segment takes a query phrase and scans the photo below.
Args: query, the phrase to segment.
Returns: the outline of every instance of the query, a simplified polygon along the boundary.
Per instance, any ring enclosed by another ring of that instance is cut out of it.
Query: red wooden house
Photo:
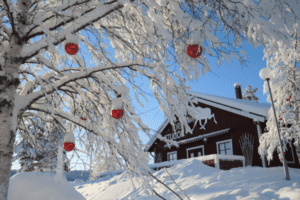
[[[248,94],[242,95],[240,83],[235,84],[236,99],[229,98],[199,93],[191,92],[191,98],[196,98],[198,103],[195,107],[200,107],[208,111],[210,110],[212,118],[207,120],[205,126],[200,126],[200,122],[196,124],[193,134],[188,133],[181,137],[177,134],[173,134],[172,126],[167,119],[163,122],[154,136],[148,143],[144,151],[155,153],[155,163],[167,161],[183,159],[213,154],[238,155],[245,156],[246,161],[246,165],[257,166],[263,166],[263,161],[258,152],[259,138],[266,126],[267,115],[271,105],[268,103],[258,103],[258,98],[251,99]],[[300,168],[296,148],[291,142],[285,155],[289,167]],[[158,134],[178,142],[179,148],[174,146],[168,147],[165,142],[156,138]],[[276,166],[282,166],[277,153],[274,152],[273,159],[269,164],[265,158],[265,167]],[[180,125],[175,123],[176,132],[180,132]],[[194,123],[191,119],[189,122],[190,127],[193,128]],[[202,120],[202,125],[204,124],[204,120]]]

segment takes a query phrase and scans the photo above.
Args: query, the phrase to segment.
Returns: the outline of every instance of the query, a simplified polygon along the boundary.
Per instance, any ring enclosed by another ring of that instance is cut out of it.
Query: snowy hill
[[[300,169],[289,168],[291,180],[286,182],[284,172],[282,167],[266,168],[257,167],[235,168],[227,171],[221,170],[204,165],[198,158],[192,158],[167,169],[175,181],[188,196],[192,200],[204,200],[208,199],[221,200],[233,200],[231,199],[248,200],[252,199],[261,200],[279,199],[290,200],[300,200]],[[138,179],[134,181],[136,188],[135,191],[126,173],[116,175],[108,180],[104,177],[98,180],[90,182],[77,181],[67,186],[63,186],[53,181],[49,175],[45,175],[45,179],[39,178],[38,180],[33,173],[27,175],[25,183],[24,176],[15,176],[10,179],[14,179],[13,183],[18,183],[17,185],[13,184],[9,191],[22,192],[22,200],[35,200],[27,194],[32,194],[38,191],[43,191],[43,200],[50,200],[54,199],[67,200],[60,192],[64,192],[70,194],[74,192],[72,199],[82,199],[81,195],[88,200],[126,200],[130,199],[139,200],[149,200],[152,198],[139,186]],[[163,169],[153,174],[180,195],[182,199],[187,199],[172,181]],[[173,193],[169,191],[162,185],[155,180],[153,183],[157,192],[166,199],[179,199]],[[23,188],[22,184],[26,185],[26,190],[17,190],[16,187]],[[156,200],[161,199],[154,195],[152,199]],[[50,184],[55,189],[49,189]],[[77,190],[71,190],[73,186]],[[8,200],[14,200],[13,197]],[[62,187],[68,187],[63,189]]]

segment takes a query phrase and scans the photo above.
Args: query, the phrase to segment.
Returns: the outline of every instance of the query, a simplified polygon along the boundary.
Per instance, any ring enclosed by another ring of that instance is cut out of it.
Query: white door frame
[[[205,155],[204,150],[204,145],[202,145],[198,146],[189,148],[186,149],[187,157],[188,158],[189,158],[188,155],[188,151],[191,150],[195,149],[202,148],[203,154],[204,155]]]

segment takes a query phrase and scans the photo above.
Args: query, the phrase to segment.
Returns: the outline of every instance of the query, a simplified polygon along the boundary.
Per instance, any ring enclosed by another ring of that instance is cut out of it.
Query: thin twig
[[[190,199],[187,195],[176,183],[173,179],[169,172],[168,172],[166,168],[165,169],[165,170],[168,174],[172,180],[180,190],[184,193],[186,197],[190,200]]]
[[[153,192],[162,199],[165,200],[167,200],[161,196],[153,189]]]
[[[179,195],[166,185],[154,176],[149,172],[148,172],[150,175],[152,177],[162,184],[166,187],[177,196],[179,197],[177,198],[181,198],[179,199],[183,200]]]

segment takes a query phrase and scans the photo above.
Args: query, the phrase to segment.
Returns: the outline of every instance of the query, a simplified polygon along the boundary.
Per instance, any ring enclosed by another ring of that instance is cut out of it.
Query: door
[[[203,155],[204,155],[203,148],[204,147],[198,147],[194,148],[188,148],[187,150],[188,154],[188,158],[199,157]]]

